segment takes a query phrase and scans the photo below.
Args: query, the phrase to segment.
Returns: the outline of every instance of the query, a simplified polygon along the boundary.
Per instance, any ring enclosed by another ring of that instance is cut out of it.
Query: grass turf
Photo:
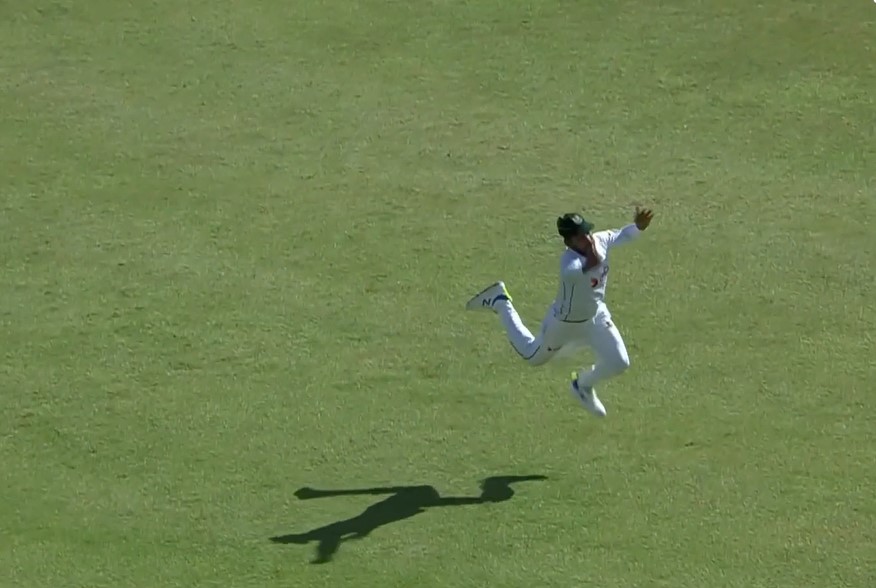
[[[141,2],[39,0],[0,4],[0,161],[2,165],[0,387],[0,566],[3,586],[442,586],[722,586],[731,587],[872,586],[876,580],[873,384],[876,59],[873,3],[668,1],[659,3],[468,1]],[[531,370],[513,356],[494,317],[462,313],[465,298],[501,276],[533,328],[553,295],[558,244],[551,223],[558,213],[583,207],[604,227],[626,223],[637,202],[655,207],[656,221],[640,242],[618,250],[607,295],[634,361],[632,371],[600,388],[610,418],[595,422],[567,395],[564,364]],[[328,552],[341,532],[365,537],[340,542],[330,562],[312,566],[316,545],[275,544],[270,537],[323,541]],[[300,488],[367,491],[300,500]],[[507,487],[484,477],[546,476]]]

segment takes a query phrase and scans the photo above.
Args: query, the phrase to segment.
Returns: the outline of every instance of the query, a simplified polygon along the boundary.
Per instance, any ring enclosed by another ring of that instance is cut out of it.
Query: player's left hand
[[[639,207],[636,207],[634,221],[636,225],[639,230],[644,230],[649,226],[651,221],[653,217],[653,212],[649,209],[643,209]]]

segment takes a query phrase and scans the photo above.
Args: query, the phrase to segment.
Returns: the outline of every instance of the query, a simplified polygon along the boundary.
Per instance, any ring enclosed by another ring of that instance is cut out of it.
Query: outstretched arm
[[[619,245],[632,241],[639,236],[641,232],[647,228],[653,218],[653,212],[649,209],[641,209],[637,206],[634,218],[634,223],[627,225],[620,229],[606,231],[608,234],[607,239],[608,243],[608,247]]]
[[[635,224],[629,224],[619,229],[615,229],[607,231],[608,235],[607,239],[609,248],[615,246],[624,244],[634,240],[639,236],[641,232]]]

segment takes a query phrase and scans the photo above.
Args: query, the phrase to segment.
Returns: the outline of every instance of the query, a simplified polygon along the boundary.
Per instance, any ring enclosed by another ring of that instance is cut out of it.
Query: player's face
[[[573,245],[574,245],[576,250],[587,259],[585,269],[592,268],[602,262],[596,250],[592,235],[588,234],[576,235]]]

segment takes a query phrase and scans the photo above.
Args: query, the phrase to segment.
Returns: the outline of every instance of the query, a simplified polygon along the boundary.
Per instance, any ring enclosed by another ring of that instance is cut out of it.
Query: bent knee
[[[622,354],[615,358],[613,363],[613,367],[617,374],[621,374],[629,369],[631,364],[629,356],[626,354]]]
[[[555,355],[554,350],[550,350],[543,348],[541,348],[531,355],[524,358],[529,366],[536,367],[545,365],[552,360]]]
[[[526,359],[527,364],[532,367],[542,366],[548,362],[552,357],[548,354],[537,353],[534,355]]]

